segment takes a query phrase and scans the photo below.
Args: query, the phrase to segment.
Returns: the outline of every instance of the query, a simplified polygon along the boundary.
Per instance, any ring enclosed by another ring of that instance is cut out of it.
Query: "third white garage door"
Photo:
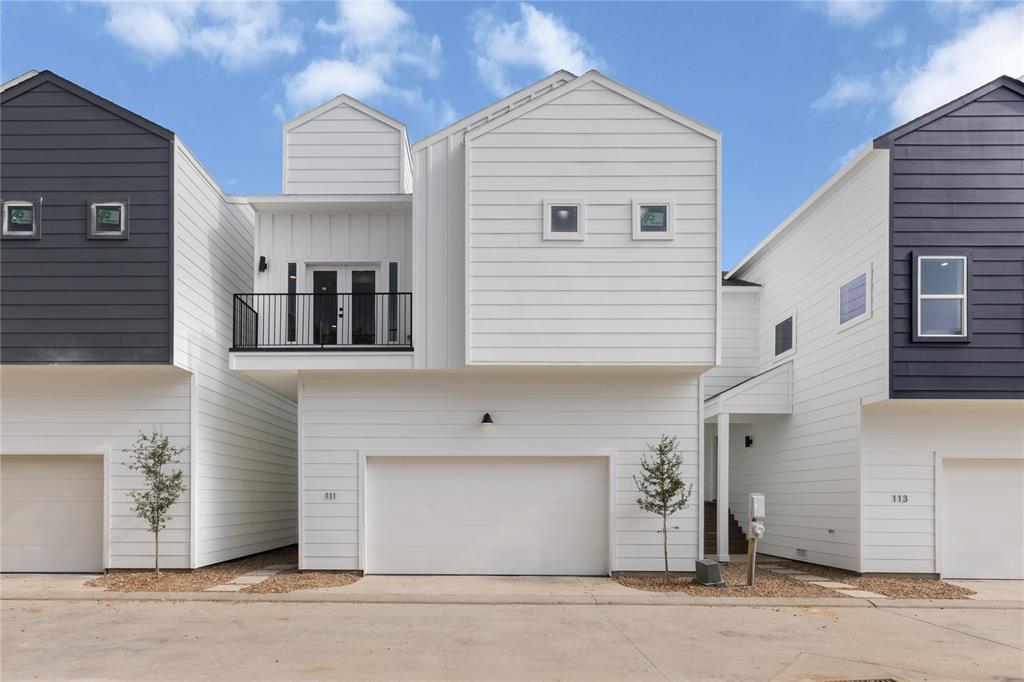
[[[371,574],[602,575],[608,573],[608,459],[592,457],[370,457],[366,464],[366,571]]]
[[[941,573],[943,578],[992,578],[1024,578],[1024,459],[946,459],[943,468],[941,535],[942,566]]]

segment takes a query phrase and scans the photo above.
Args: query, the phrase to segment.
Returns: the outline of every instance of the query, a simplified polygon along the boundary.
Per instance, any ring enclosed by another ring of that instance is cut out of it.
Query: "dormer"
[[[343,94],[283,125],[283,194],[407,194],[412,192],[412,171],[411,154],[405,124],[349,96]]]

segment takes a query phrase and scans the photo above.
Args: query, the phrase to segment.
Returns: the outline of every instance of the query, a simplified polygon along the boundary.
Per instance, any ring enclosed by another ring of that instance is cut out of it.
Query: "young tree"
[[[127,495],[134,501],[133,512],[141,519],[146,522],[155,539],[155,573],[160,575],[159,558],[159,534],[171,518],[169,510],[185,490],[182,470],[172,466],[180,463],[177,458],[185,449],[171,445],[168,437],[155,430],[148,436],[141,432],[133,447],[123,450],[133,458],[127,464],[129,469],[143,474],[145,481],[145,488],[128,491]],[[168,466],[172,467],[168,472],[163,469]]]
[[[669,573],[668,542],[668,518],[673,514],[686,508],[693,489],[692,484],[687,485],[681,477],[682,455],[679,451],[677,438],[663,435],[658,445],[648,445],[648,449],[652,456],[643,455],[640,462],[641,470],[639,477],[635,473],[633,478],[640,495],[636,501],[641,510],[661,516],[662,520],[663,547],[666,577]]]

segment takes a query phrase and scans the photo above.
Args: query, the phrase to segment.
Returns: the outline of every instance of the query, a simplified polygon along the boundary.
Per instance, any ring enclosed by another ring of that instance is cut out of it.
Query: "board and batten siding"
[[[597,365],[712,365],[716,360],[718,140],[616,91],[589,74],[557,88],[527,110],[470,133],[466,145],[468,247],[468,318],[466,362],[472,365],[584,364]],[[543,240],[543,200],[585,202],[585,241]],[[634,240],[632,236],[632,201],[671,201],[674,213],[675,240]]]
[[[3,239],[0,255],[0,359],[4,363],[97,363],[116,364],[169,363],[171,359],[170,304],[170,131],[158,134],[117,113],[115,105],[100,106],[95,95],[45,72],[4,92],[0,109],[0,192],[4,200],[17,199],[35,201],[41,216],[41,239]],[[99,200],[124,202],[128,205],[129,239],[88,239],[88,203]]]
[[[741,519],[745,514],[749,492],[765,493],[771,521],[761,546],[765,553],[853,570],[859,568],[860,438],[862,401],[883,400],[888,394],[887,300],[888,154],[874,149],[847,167],[831,186],[803,207],[770,243],[732,275],[760,284],[758,323],[758,369],[761,373],[779,364],[774,358],[774,324],[795,311],[795,353],[783,359],[792,365],[792,415],[759,416],[753,426],[753,447],[744,448],[742,441],[730,445],[730,508]],[[847,329],[839,329],[838,287],[870,267],[872,275],[871,318]]]
[[[1024,398],[1024,86],[1014,79],[999,79],[1005,83],[917,127],[904,130],[887,142],[892,154],[892,328],[891,397],[898,398]],[[913,261],[916,255],[969,256],[969,342],[929,343],[913,340],[911,333],[915,318],[912,285]]]
[[[721,315],[721,363],[704,375],[704,390],[705,398],[711,397],[748,379],[757,373],[758,360],[757,355],[757,329],[759,288],[724,286],[722,290]]]
[[[295,543],[297,539],[297,408],[295,402],[227,368],[232,336],[232,294],[253,288],[254,216],[246,202],[226,196],[189,151],[179,141],[175,150],[175,365],[194,371],[195,401],[194,454],[197,478],[195,566],[201,566]]]
[[[360,569],[359,524],[360,455],[517,456],[609,456],[613,457],[612,571],[661,571],[662,553],[659,519],[638,509],[633,478],[647,444],[656,442],[662,433],[678,435],[684,457],[684,477],[693,484],[697,500],[699,392],[697,376],[637,371],[627,376],[616,372],[554,373],[523,370],[515,373],[481,372],[367,373],[350,374],[302,373],[299,388],[302,473],[302,517],[300,569]],[[670,530],[670,554],[673,570],[693,570],[698,548],[698,504],[693,504],[673,521],[680,528]],[[493,426],[480,425],[483,412],[492,414]]]
[[[132,446],[141,431],[150,435],[155,429],[169,437],[172,444],[186,449],[179,458],[185,477],[186,491],[170,511],[172,517],[159,537],[162,568],[190,568],[190,508],[192,492],[190,435],[190,374],[172,366],[3,366],[0,370],[0,455],[108,455],[109,461],[109,554],[104,563],[105,568],[153,568],[154,538],[145,523],[136,517],[126,491],[143,487],[143,477],[124,466],[131,456],[122,451]]]
[[[344,102],[339,103],[302,120],[284,126],[284,141],[283,189],[285,194],[391,194],[411,192],[411,163],[404,129],[379,119]]]
[[[1024,459],[1024,400],[914,400],[886,401],[865,407],[863,414],[863,559],[861,570],[865,572],[938,573],[936,535],[941,532],[936,523],[936,511],[942,503],[941,492],[936,495],[942,472],[936,470],[943,458],[977,458]],[[1016,512],[1021,513],[1022,500],[1016,500]],[[1014,538],[1006,537],[1005,542],[1012,543]]]

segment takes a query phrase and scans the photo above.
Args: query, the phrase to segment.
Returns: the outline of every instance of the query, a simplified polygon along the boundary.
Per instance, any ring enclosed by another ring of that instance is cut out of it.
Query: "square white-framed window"
[[[633,200],[632,223],[633,240],[672,240],[675,236],[673,202],[669,200]]]
[[[967,256],[916,255],[914,266],[914,289],[915,293],[914,310],[914,340],[967,340],[969,336],[968,300],[969,264]]]
[[[41,229],[39,206],[36,202],[29,200],[12,199],[2,201],[2,236],[6,239],[40,239]]]
[[[838,327],[840,331],[852,327],[871,318],[872,312],[872,266],[869,264],[857,272],[843,278],[837,288],[838,299],[837,303]]]
[[[543,203],[543,239],[548,240],[573,240],[580,241],[585,239],[586,229],[586,202],[578,200],[568,200],[564,201],[546,200]]]
[[[780,361],[793,355],[796,349],[797,317],[795,309],[775,318],[772,327],[773,361]]]
[[[128,219],[128,203],[123,201],[90,201],[88,213],[88,239],[127,239],[129,226]]]

